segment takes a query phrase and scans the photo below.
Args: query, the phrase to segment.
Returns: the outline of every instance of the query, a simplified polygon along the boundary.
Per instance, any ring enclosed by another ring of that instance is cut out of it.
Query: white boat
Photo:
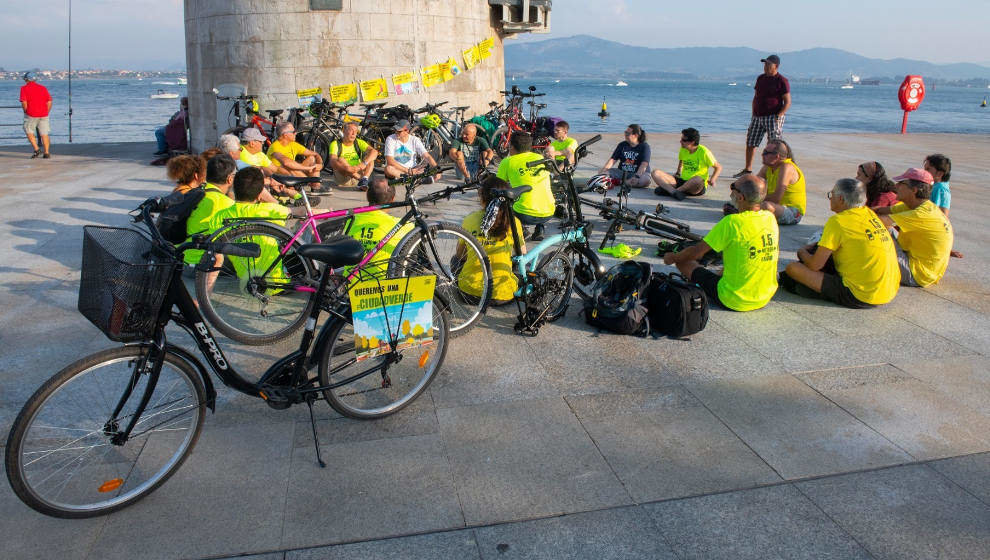
[[[155,94],[151,94],[150,97],[152,99],[174,99],[179,97],[178,93],[169,92],[159,89]]]
[[[621,80],[620,80],[616,82],[615,86],[627,86],[629,85],[625,82]]]
[[[178,77],[177,80],[177,84],[180,85],[187,85],[187,78],[185,77]]]
[[[558,79],[554,81],[554,83],[558,83],[561,81]]]
[[[735,86],[738,84],[735,82],[732,82],[728,83],[728,86]]]
[[[846,83],[842,85],[841,84],[840,89],[854,89],[854,87],[852,83]]]
[[[176,82],[166,81],[155,81],[151,84],[158,85],[177,85],[177,83]]]

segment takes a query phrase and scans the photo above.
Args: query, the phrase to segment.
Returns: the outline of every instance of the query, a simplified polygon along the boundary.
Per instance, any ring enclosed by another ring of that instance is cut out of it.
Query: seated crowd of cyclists
[[[745,311],[763,308],[780,287],[799,296],[823,299],[851,308],[866,308],[891,302],[901,285],[923,287],[937,283],[945,273],[952,251],[953,231],[949,218],[951,161],[941,153],[926,157],[921,168],[911,168],[890,180],[880,162],[865,162],[857,167],[855,178],[838,179],[827,195],[832,213],[817,241],[799,249],[796,260],[778,274],[779,227],[799,224],[806,211],[806,179],[786,140],[769,139],[762,154],[763,165],[757,173],[738,176],[729,186],[730,201],[723,209],[724,216],[700,242],[677,253],[665,253],[662,260],[705,289],[710,301],[730,310]],[[213,232],[230,216],[284,220],[293,214],[288,206],[299,206],[302,194],[273,180],[274,175],[318,176],[324,164],[320,156],[295,141],[293,125],[282,122],[277,131],[278,140],[263,154],[261,133],[250,127],[238,138],[227,134],[201,156],[179,156],[168,161],[168,175],[182,192],[205,183],[206,194],[187,221],[187,233]],[[479,239],[492,261],[495,303],[510,302],[517,283],[511,267],[513,231],[506,212],[500,212],[486,236],[480,231],[484,210],[496,189],[528,185],[533,188],[513,202],[520,232],[523,225],[534,226],[528,240],[541,241],[545,224],[555,217],[556,206],[549,174],[540,166],[529,168],[526,163],[548,157],[573,163],[578,142],[568,136],[569,125],[561,120],[555,128],[553,140],[542,154],[532,151],[533,138],[525,132],[511,136],[508,156],[500,161],[497,172],[483,181],[479,193],[480,209],[467,215],[462,225]],[[723,168],[692,127],[682,130],[676,171],[672,174],[650,167],[651,151],[642,127],[630,124],[599,175],[631,187],[647,187],[654,183],[657,196],[700,197],[715,185]],[[404,119],[399,121],[386,141],[384,176],[373,176],[377,151],[357,136],[358,126],[344,126],[343,140],[331,143],[328,152],[335,184],[365,191],[369,205],[392,202],[396,192],[387,179],[421,173],[437,163]],[[491,162],[495,154],[474,125],[468,125],[447,153],[462,179],[470,181]],[[399,220],[383,210],[355,215],[345,231],[371,249]],[[698,264],[709,250],[722,253],[724,266],[721,275]],[[458,283],[467,295],[475,292],[469,266]],[[388,259],[392,249],[386,246],[377,258]],[[331,193],[331,187],[315,187],[314,192]],[[310,196],[310,203],[317,204],[320,197]]]

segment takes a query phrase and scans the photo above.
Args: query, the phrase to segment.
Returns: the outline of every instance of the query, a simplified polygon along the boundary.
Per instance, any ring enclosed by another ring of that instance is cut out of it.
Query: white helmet
[[[608,174],[597,174],[588,179],[586,190],[593,190],[603,195],[608,190],[612,188],[612,182]]]

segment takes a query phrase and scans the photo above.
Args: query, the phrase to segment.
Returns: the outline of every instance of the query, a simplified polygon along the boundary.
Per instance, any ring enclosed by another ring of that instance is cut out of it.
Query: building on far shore
[[[461,51],[491,36],[495,39],[493,55],[478,66],[442,84],[396,98],[392,91],[389,104],[403,103],[416,108],[428,102],[449,101],[451,106],[466,105],[479,114],[488,111],[487,102],[498,99],[505,82],[502,40],[520,32],[548,32],[551,0],[267,0],[184,0],[187,69],[192,148],[199,150],[214,143],[222,129],[217,131],[217,102],[213,89],[226,84],[243,84],[248,94],[257,95],[262,109],[278,109],[297,105],[296,90],[344,84],[383,77],[390,83],[394,73],[415,72],[453,56],[463,66]]]

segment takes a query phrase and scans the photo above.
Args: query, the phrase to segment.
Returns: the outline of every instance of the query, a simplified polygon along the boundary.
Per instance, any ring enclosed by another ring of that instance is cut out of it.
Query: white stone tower
[[[494,55],[474,68],[441,85],[421,89],[421,93],[388,98],[391,104],[404,103],[415,108],[427,102],[449,100],[451,105],[468,105],[479,114],[487,111],[487,101],[496,100],[505,83],[502,40],[513,33],[548,30],[551,0],[185,0],[186,53],[192,146],[198,151],[214,143],[218,135],[216,123],[217,103],[212,89],[222,84],[243,84],[249,93],[257,96],[262,109],[277,109],[297,105],[296,90],[344,84],[418,70],[453,56],[462,64],[461,51],[487,38],[495,37]]]

